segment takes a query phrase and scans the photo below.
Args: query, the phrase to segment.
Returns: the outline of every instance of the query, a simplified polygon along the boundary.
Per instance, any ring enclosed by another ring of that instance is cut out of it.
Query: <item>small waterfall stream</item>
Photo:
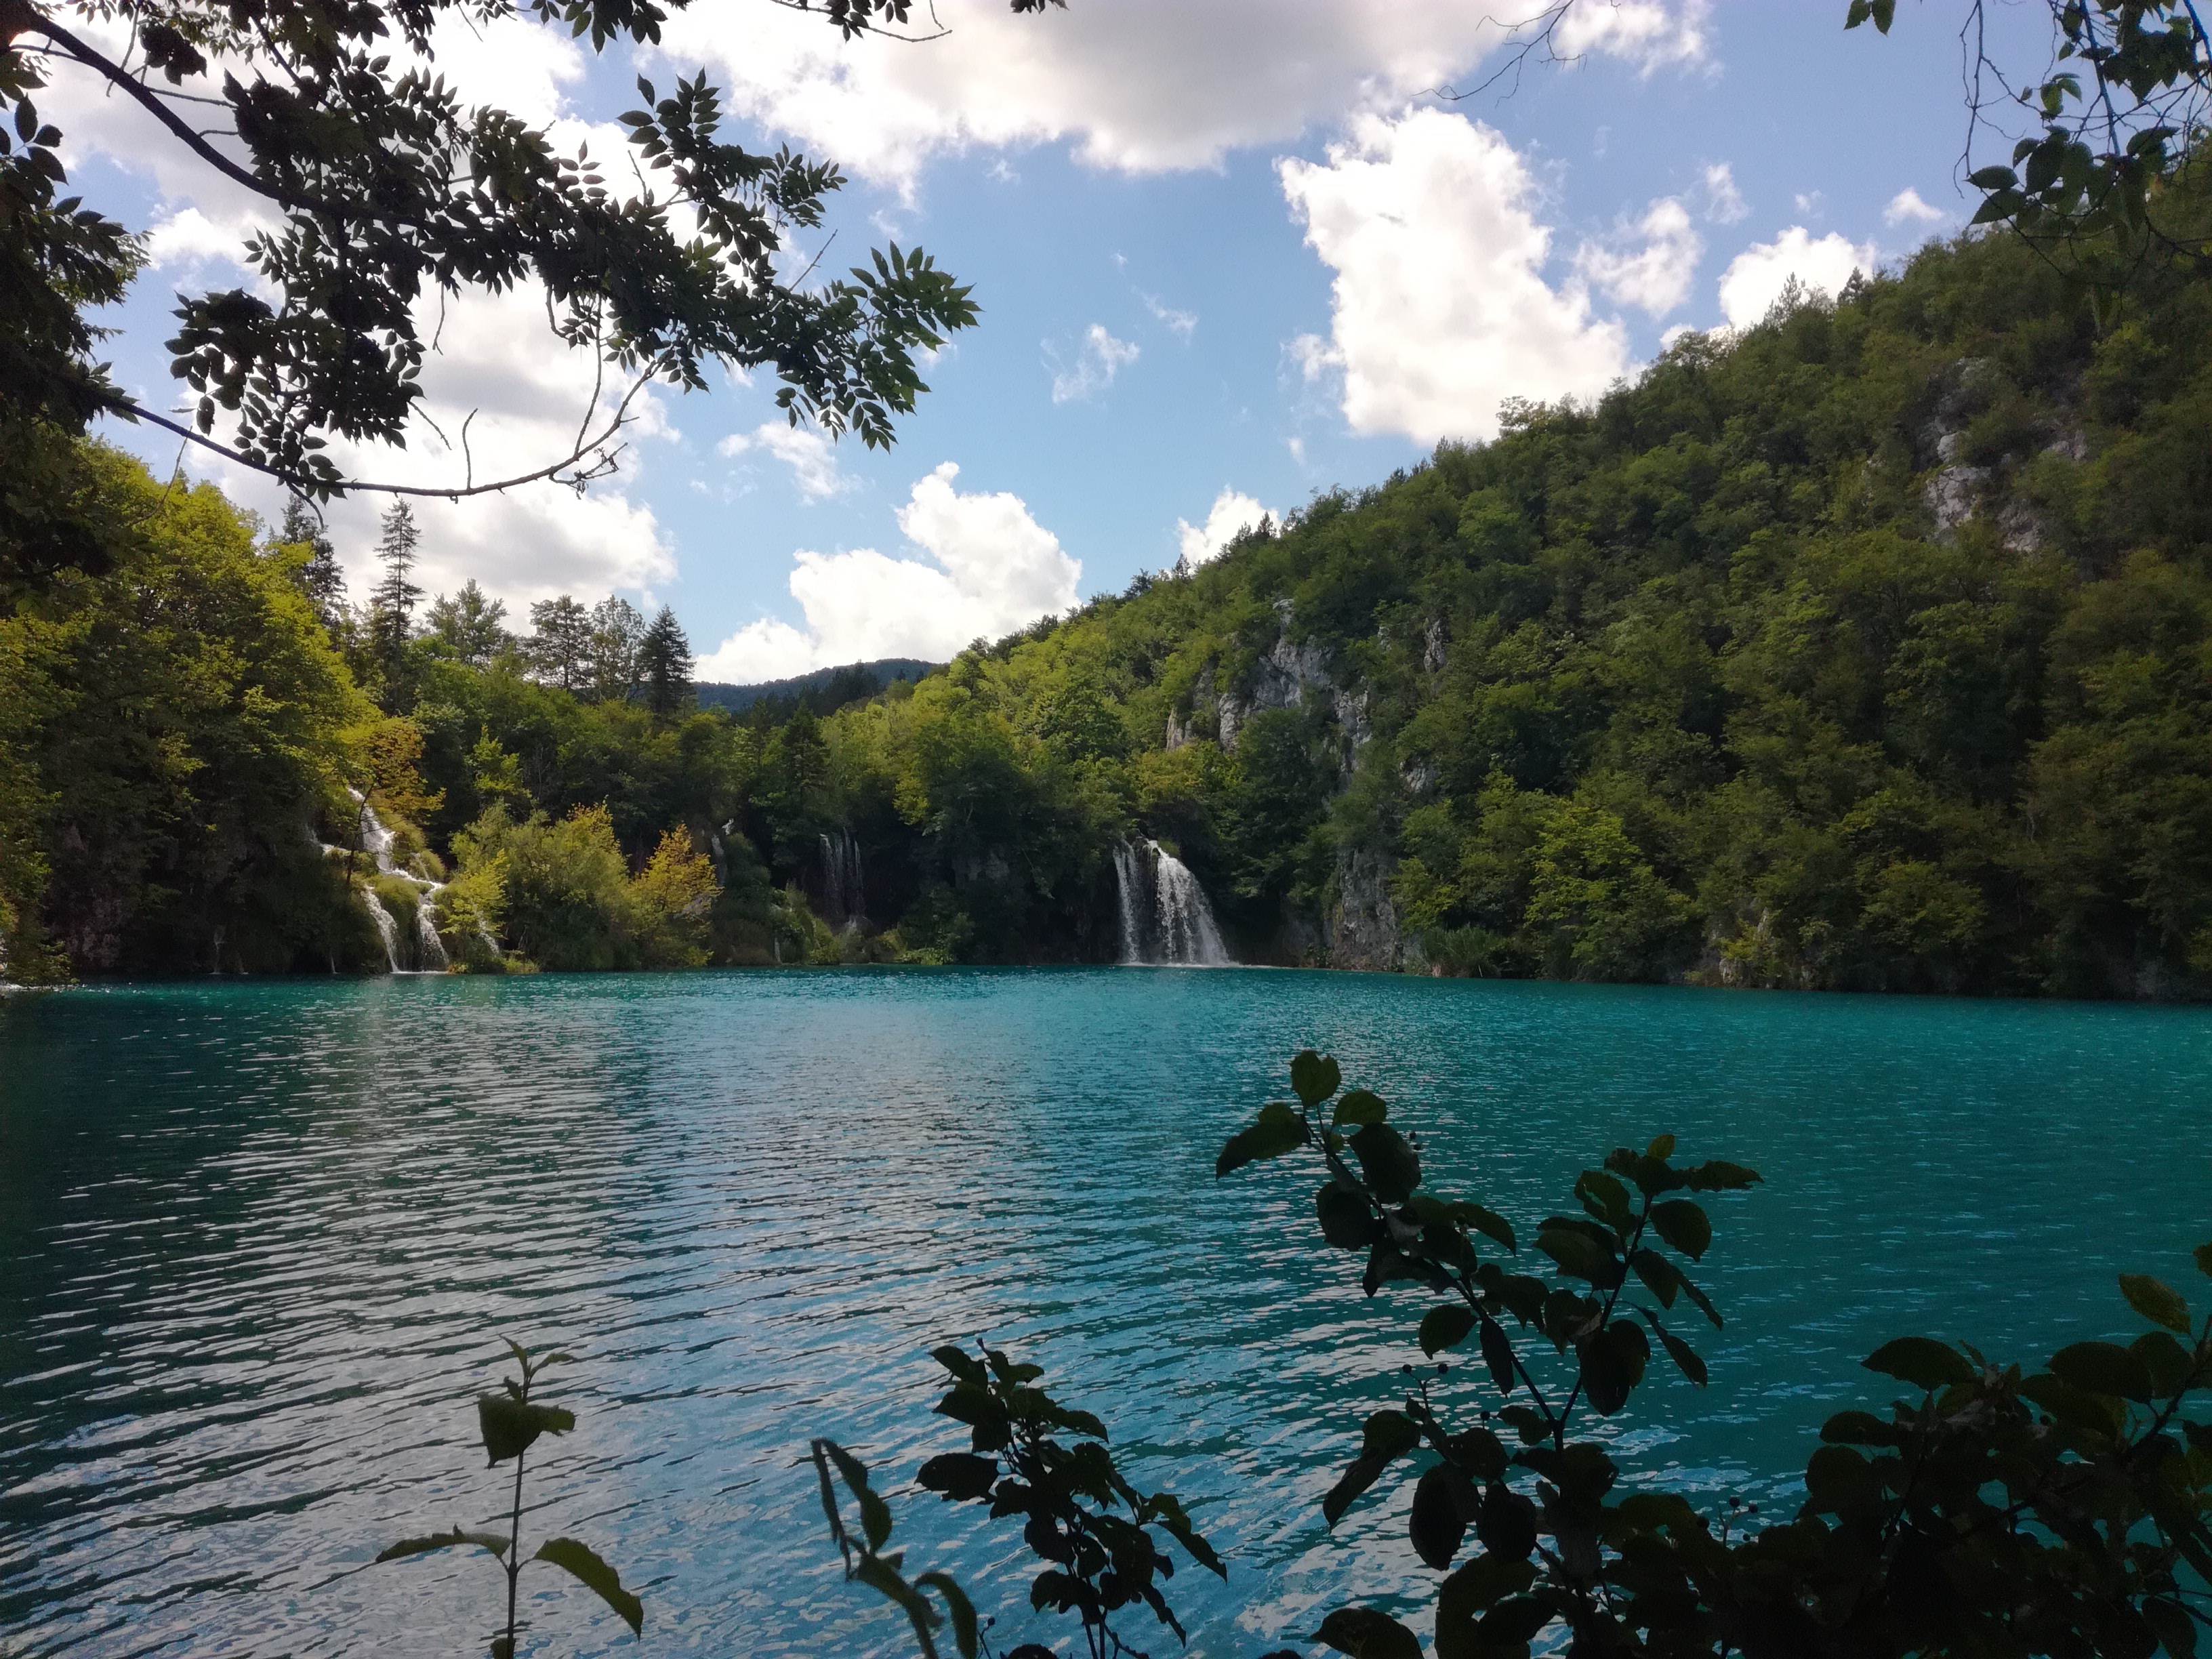
[[[857,928],[865,921],[865,888],[860,848],[849,831],[841,829],[833,835],[824,833],[819,836],[826,917],[833,926],[848,930]]]
[[[1115,848],[1121,963],[1127,965],[1232,965],[1206,894],[1194,873],[1172,854],[1149,839],[1139,842],[1122,841]]]
[[[362,882],[357,889],[386,949],[391,973],[447,973],[452,963],[434,919],[434,899],[447,884],[398,868],[392,854],[396,838],[361,791],[349,791],[357,807],[357,837],[362,849],[370,856],[378,874],[399,878],[416,888],[416,934],[411,951],[403,942],[399,925],[369,882]],[[345,849],[325,845],[325,853],[344,854]]]

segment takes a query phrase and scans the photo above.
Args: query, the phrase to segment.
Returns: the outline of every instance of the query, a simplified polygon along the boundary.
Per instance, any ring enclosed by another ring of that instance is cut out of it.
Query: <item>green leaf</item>
[[[1499,1244],[1509,1252],[1517,1252],[1517,1244],[1513,1229],[1504,1218],[1479,1205],[1462,1202],[1454,1206],[1457,1218],[1472,1226]]]
[[[2212,1277],[2212,1242],[2197,1247],[2192,1254],[2194,1261],[2201,1273]]]
[[[1692,1191],[1723,1191],[1742,1190],[1760,1182],[1762,1178],[1757,1171],[1722,1160],[1712,1160],[1684,1172],[1686,1184]]]
[[[1304,1050],[1293,1057],[1291,1072],[1294,1091],[1308,1107],[1316,1106],[1335,1093],[1340,1084],[1340,1069],[1334,1058],[1317,1054],[1310,1050]]]
[[[1272,1116],[1264,1109],[1259,1120],[1229,1139],[1217,1160],[1215,1175],[1219,1178],[1248,1164],[1275,1158],[1304,1145],[1306,1133],[1304,1125],[1287,1108],[1280,1108],[1281,1116]]]
[[[1585,1394],[1593,1409],[1602,1416],[1614,1415],[1624,1407],[1634,1388],[1639,1383],[1648,1364],[1649,1344],[1639,1328],[1628,1320],[1618,1320],[1586,1340],[1581,1350],[1581,1373]]]
[[[1475,1508],[1477,1492],[1466,1475],[1448,1464],[1439,1462],[1424,1473],[1418,1481],[1409,1517],[1409,1537],[1422,1561],[1434,1571],[1448,1569],[1458,1551]]]
[[[1976,188],[1987,191],[2010,189],[2019,181],[2013,169],[2001,166],[1990,166],[1978,170],[1969,175],[1967,182]]]
[[[1660,1298],[1662,1306],[1671,1308],[1685,1281],[1681,1273],[1664,1257],[1648,1249],[1638,1249],[1630,1256],[1630,1266],[1647,1287]]]
[[[627,1623],[635,1636],[641,1632],[642,1605],[638,1597],[623,1589],[616,1571],[587,1546],[572,1538],[562,1537],[550,1540],[541,1546],[535,1557],[566,1571],[593,1592]]]
[[[1671,1134],[1662,1134],[1655,1138],[1647,1147],[1645,1157],[1655,1161],[1664,1162],[1671,1158],[1676,1147],[1676,1137]]]
[[[822,1443],[860,1506],[868,1548],[872,1551],[879,1549],[891,1534],[893,1523],[887,1504],[870,1486],[868,1468],[856,1458],[834,1442]]]
[[[1379,1097],[1366,1090],[1354,1090],[1345,1094],[1335,1108],[1333,1121],[1337,1127],[1359,1127],[1382,1122],[1388,1115],[1388,1104]]]
[[[1978,1373],[1960,1352],[1946,1345],[1921,1336],[1893,1340],[1862,1362],[1864,1368],[1897,1378],[1927,1390],[1973,1382]]]
[[[471,1545],[478,1547],[503,1559],[509,1545],[509,1539],[491,1533],[466,1532],[457,1527],[449,1532],[401,1540],[382,1550],[374,1559],[378,1564],[456,1546]]]
[[[1516,1596],[1502,1602],[1481,1620],[1477,1628],[1477,1638],[1498,1650],[1512,1651],[1522,1648],[1553,1620],[1553,1610],[1547,1601],[1530,1596]]]
[[[931,1349],[931,1356],[959,1381],[981,1385],[988,1380],[981,1364],[959,1346],[949,1344]]]
[[[1668,1244],[1694,1260],[1700,1259],[1712,1240],[1711,1221],[1701,1206],[1685,1199],[1662,1202],[1654,1206],[1650,1214],[1651,1224]]]
[[[1316,1213],[1325,1238],[1334,1247],[1346,1249],[1364,1249],[1376,1239],[1382,1224],[1376,1218],[1369,1200],[1363,1194],[1349,1191],[1332,1181],[1321,1186],[1316,1195]]]
[[[939,1570],[921,1574],[915,1582],[917,1589],[934,1589],[945,1601],[954,1629],[956,1644],[962,1659],[977,1659],[980,1650],[980,1625],[975,1607],[963,1589],[949,1575]]]
[[[1439,1586],[1436,1629],[1437,1659],[1488,1659],[1475,1638],[1479,1617],[1504,1599],[1526,1589],[1534,1582],[1536,1570],[1532,1563],[1486,1553],[1479,1556],[1451,1573]]]
[[[1411,1418],[1401,1412],[1387,1409],[1370,1414],[1363,1426],[1363,1449],[1322,1502],[1326,1523],[1332,1528],[1353,1502],[1369,1488],[1395,1459],[1414,1449],[1420,1442],[1420,1431]]]
[[[1501,1325],[1493,1319],[1483,1322],[1480,1342],[1484,1360],[1490,1371],[1493,1383],[1501,1395],[1510,1395],[1516,1380],[1514,1353],[1510,1338]]]
[[[1376,1123],[1364,1127],[1350,1137],[1350,1146],[1360,1164],[1363,1174],[1378,1199],[1384,1203],[1402,1203],[1421,1182],[1419,1158],[1405,1138],[1387,1124]]]
[[[2148,1321],[2182,1335],[2189,1334],[2192,1327],[2186,1303],[2179,1294],[2156,1279],[2143,1275],[2121,1274],[2118,1280],[2124,1296],[2134,1310]]]
[[[1477,1322],[1475,1315],[1464,1305],[1448,1304],[1433,1309],[1422,1318],[1418,1340],[1425,1353],[1432,1357],[1437,1352],[1455,1347],[1472,1332]]]
[[[1308,1640],[1319,1641],[1351,1659],[1421,1659],[1421,1644],[1413,1632],[1379,1609],[1366,1607],[1340,1607],[1331,1612]]]
[[[477,1400],[481,1437],[492,1467],[524,1453],[544,1432],[566,1433],[574,1427],[574,1413],[565,1409],[526,1403],[505,1395],[485,1395]]]
[[[1528,1498],[1514,1492],[1501,1482],[1493,1482],[1486,1487],[1478,1506],[1475,1523],[1479,1538],[1485,1549],[1507,1560],[1525,1561],[1534,1553],[1537,1539],[1534,1507]]]
[[[1612,1252],[1578,1229],[1546,1224],[1537,1234],[1536,1249],[1553,1258],[1563,1273],[1598,1284],[1608,1285],[1616,1280],[1617,1263]]]
[[[2052,1356],[2048,1364],[2049,1371],[2061,1380],[2090,1394],[2112,1395],[2146,1403],[2153,1395],[2151,1378],[2141,1358],[2125,1348],[2107,1342],[2082,1342],[2069,1346]]]
[[[937,1650],[933,1632],[944,1620],[920,1592],[908,1584],[890,1560],[871,1554],[865,1557],[854,1570],[853,1577],[871,1587],[906,1612],[925,1659],[936,1659]]]
[[[1613,1176],[1600,1171],[1584,1170],[1576,1182],[1575,1194],[1592,1214],[1608,1225],[1625,1231],[1630,1222],[1632,1212],[1626,1188]]]
[[[948,1501],[975,1501],[988,1497],[996,1480],[1000,1468],[996,1460],[971,1454],[952,1453],[933,1456],[921,1466],[915,1477],[925,1489],[939,1492]]]
[[[1698,1387],[1706,1386],[1709,1379],[1707,1368],[1701,1358],[1684,1341],[1666,1330],[1656,1315],[1647,1309],[1639,1310],[1670,1358],[1686,1379]]]

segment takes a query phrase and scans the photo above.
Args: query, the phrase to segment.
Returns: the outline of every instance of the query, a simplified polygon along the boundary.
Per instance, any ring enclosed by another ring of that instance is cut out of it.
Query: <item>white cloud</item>
[[[1194,566],[1218,556],[1236,537],[1265,520],[1280,520],[1255,498],[1225,485],[1217,496],[1202,526],[1178,519],[1178,532],[1182,561]]]
[[[1793,225],[1771,243],[1753,244],[1735,257],[1719,281],[1719,300],[1723,314],[1731,326],[1746,327],[1759,323],[1794,275],[1805,289],[1833,296],[1840,293],[1855,270],[1869,274],[1876,268],[1873,247],[1856,246],[1835,232],[1814,240],[1805,228]]]
[[[1216,166],[1233,149],[1285,141],[1356,110],[1392,107],[1464,74],[1499,49],[1528,9],[1521,4],[1417,6],[1394,0],[1114,0],[1016,16],[1002,0],[937,0],[933,14],[952,32],[921,47],[875,38],[842,42],[820,16],[764,4],[679,10],[665,23],[660,62],[684,73],[703,61],[727,88],[732,108],[871,179],[909,188],[932,156],[977,146],[1007,147],[1068,140],[1085,164],[1140,173]],[[1696,62],[1705,55],[1705,0],[1589,0],[1571,14],[1559,40],[1562,50],[1602,54],[1647,70]]]
[[[1705,168],[1703,180],[1706,195],[1704,216],[1709,222],[1725,224],[1737,222],[1747,216],[1748,207],[1733,176],[1732,164],[1723,162]]]
[[[1332,339],[1327,347],[1308,336],[1291,346],[1307,374],[1341,372],[1343,415],[1357,432],[1400,432],[1421,441],[1495,435],[1499,404],[1511,396],[1547,400],[1600,393],[1628,368],[1626,334],[1618,321],[1594,319],[1579,282],[1555,292],[1542,278],[1552,235],[1530,213],[1536,190],[1526,167],[1502,136],[1460,115],[1427,109],[1392,118],[1360,117],[1349,140],[1329,147],[1326,166],[1289,158],[1277,164],[1285,195],[1318,255],[1334,270]]]
[[[1182,339],[1188,340],[1194,334],[1199,320],[1195,313],[1169,307],[1154,296],[1144,294],[1141,297],[1153,318]]]
[[[698,663],[700,678],[744,683],[787,677],[820,667],[896,655],[945,661],[976,637],[997,637],[1075,605],[1080,567],[1012,493],[961,494],[952,487],[959,468],[947,462],[918,482],[896,516],[900,530],[925,557],[893,557],[868,548],[832,553],[799,551],[787,586],[805,616],[805,628],[767,619],[741,629]]]
[[[1613,247],[1589,242],[1577,250],[1574,262],[1575,273],[1619,304],[1637,306],[1656,319],[1685,303],[1705,247],[1684,205],[1674,198],[1655,200],[1641,222],[1616,238]],[[1643,246],[1632,250],[1619,243],[1640,240]]]
[[[1893,197],[1885,209],[1883,216],[1885,222],[1893,226],[1908,222],[1929,224],[1942,222],[1951,216],[1923,200],[1915,188],[1907,187]]]
[[[1565,57],[1597,52],[1633,62],[1646,76],[1663,67],[1680,67],[1704,62],[1709,52],[1704,27],[1711,9],[1709,0],[1685,0],[1679,5],[1659,4],[1656,0],[1586,0],[1567,10],[1554,38],[1556,49]]]
[[[731,434],[716,444],[716,453],[732,459],[762,449],[790,469],[795,486],[805,500],[822,500],[854,489],[855,482],[841,472],[835,443],[821,432],[811,428],[793,426],[785,420],[762,423],[750,433]]]
[[[1054,373],[1051,392],[1054,404],[1085,400],[1111,386],[1120,369],[1138,360],[1139,349],[1135,344],[1116,338],[1102,325],[1095,324],[1089,327],[1074,365]]]

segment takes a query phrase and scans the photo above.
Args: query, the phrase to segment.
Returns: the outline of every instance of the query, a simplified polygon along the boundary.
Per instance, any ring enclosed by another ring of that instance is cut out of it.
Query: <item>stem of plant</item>
[[[507,1607],[506,1632],[506,1653],[508,1659],[514,1659],[517,1637],[517,1606],[520,1568],[519,1545],[525,1454],[517,1453],[514,1501],[511,1514],[510,1541],[506,1565],[507,1578]]]

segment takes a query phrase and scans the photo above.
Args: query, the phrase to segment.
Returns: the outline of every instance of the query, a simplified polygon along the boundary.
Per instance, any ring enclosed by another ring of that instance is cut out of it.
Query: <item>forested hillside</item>
[[[259,533],[210,489],[162,489],[129,462],[92,451],[118,556],[0,617],[0,919],[11,974],[374,970],[386,964],[364,890],[390,915],[426,905],[452,962],[485,969],[773,961],[1102,961],[1116,951],[1115,848],[1148,836],[1176,853],[1209,890],[1233,951],[1249,960],[1430,971],[1814,988],[2166,996],[2212,987],[2212,280],[2152,264],[2101,325],[2060,267],[2010,236],[1937,246],[1835,301],[1790,300],[1741,337],[1691,336],[1594,408],[1516,407],[1496,443],[1452,447],[1375,489],[1328,495],[1201,568],[1161,575],[835,713],[771,701],[739,717],[696,708],[675,619],[557,600],[517,631],[473,588],[419,610],[404,558],[365,605],[346,607],[306,520]],[[394,835],[392,872],[375,868],[351,789]]]

